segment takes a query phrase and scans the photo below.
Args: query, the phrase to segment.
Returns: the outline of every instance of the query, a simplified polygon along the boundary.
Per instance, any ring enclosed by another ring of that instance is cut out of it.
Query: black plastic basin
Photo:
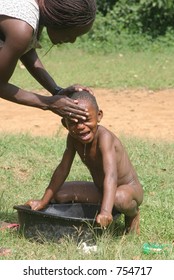
[[[88,240],[92,238],[92,235],[96,235],[97,231],[101,231],[101,228],[96,224],[95,219],[100,209],[100,205],[90,204],[72,203],[70,204],[49,204],[48,207],[42,210],[38,211],[31,210],[30,206],[20,205],[14,206],[14,209],[17,210],[20,227],[25,237],[33,239],[40,241],[44,241],[44,239],[51,239],[55,241],[58,240],[64,236],[71,236],[75,237],[78,241],[83,240]],[[120,216],[120,213],[116,212],[113,212],[114,221]]]

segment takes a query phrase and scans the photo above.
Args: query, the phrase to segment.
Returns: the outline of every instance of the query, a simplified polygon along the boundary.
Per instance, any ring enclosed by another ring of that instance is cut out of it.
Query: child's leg
[[[137,214],[134,216],[126,216],[125,214],[125,229],[126,233],[130,233],[131,232],[135,233],[140,234],[140,216],[139,207],[137,210]]]
[[[115,207],[117,210],[125,215],[125,228],[127,233],[130,232],[134,232],[138,234],[140,233],[139,221],[140,221],[139,205],[142,203],[143,199],[143,190],[141,186],[139,185],[122,185],[117,188],[115,199]]]
[[[90,203],[100,203],[102,198],[102,195],[98,189],[93,182],[77,181],[73,181],[71,182],[65,182],[58,191],[54,197],[55,201],[59,203],[74,202],[78,202],[85,203],[89,202]]]

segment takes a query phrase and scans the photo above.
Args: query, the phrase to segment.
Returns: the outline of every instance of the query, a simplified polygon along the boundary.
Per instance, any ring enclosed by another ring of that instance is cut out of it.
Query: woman
[[[74,120],[85,119],[88,113],[85,109],[79,107],[77,101],[73,101],[63,94],[68,94],[75,90],[81,90],[86,88],[75,84],[65,89],[60,88],[46,70],[39,58],[35,49],[43,27],[46,27],[47,32],[50,39],[53,44],[60,44],[69,42],[74,43],[77,37],[87,33],[91,28],[95,19],[96,9],[95,0],[11,0],[0,0],[0,97],[19,104],[36,107],[45,110],[49,110],[61,116],[73,118]],[[48,91],[53,95],[51,96],[45,96],[24,90],[16,86],[8,83],[16,67],[18,60],[21,60],[31,75]]]

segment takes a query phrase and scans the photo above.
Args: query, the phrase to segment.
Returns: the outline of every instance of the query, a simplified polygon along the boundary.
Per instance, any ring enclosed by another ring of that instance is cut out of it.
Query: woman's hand
[[[32,210],[40,210],[44,208],[45,208],[46,205],[41,201],[43,200],[28,200],[25,204],[25,205],[29,205],[30,206]]]
[[[64,95],[57,95],[50,97],[52,101],[48,109],[62,117],[69,118],[74,121],[76,122],[80,119],[85,121],[89,114],[87,109],[78,106],[78,100],[74,100]]]
[[[53,112],[63,117],[68,118],[76,122],[80,119],[85,121],[88,115],[88,110],[84,108],[78,106],[78,100],[74,100],[68,97],[68,95],[76,91],[83,91],[83,90],[87,91],[91,94],[93,95],[93,94],[92,90],[87,87],[82,86],[77,84],[76,84],[63,89],[62,89],[55,95],[54,96],[54,100],[49,109]]]
[[[106,214],[107,213],[103,214],[101,212],[98,216],[97,214],[96,221],[100,226],[104,228],[108,226],[113,220],[113,219],[112,215],[108,213]]]

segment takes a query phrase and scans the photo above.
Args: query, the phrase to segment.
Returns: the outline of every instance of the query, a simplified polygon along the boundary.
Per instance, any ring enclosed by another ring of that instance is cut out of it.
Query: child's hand
[[[109,213],[105,214],[107,213],[103,214],[101,212],[98,216],[97,214],[96,221],[97,223],[101,225],[101,227],[105,227],[109,225],[113,220],[113,218],[111,214]]]
[[[32,210],[40,210],[44,208],[45,208],[45,206],[47,205],[43,204],[42,200],[30,200],[26,202],[25,205],[29,205],[30,206]]]

